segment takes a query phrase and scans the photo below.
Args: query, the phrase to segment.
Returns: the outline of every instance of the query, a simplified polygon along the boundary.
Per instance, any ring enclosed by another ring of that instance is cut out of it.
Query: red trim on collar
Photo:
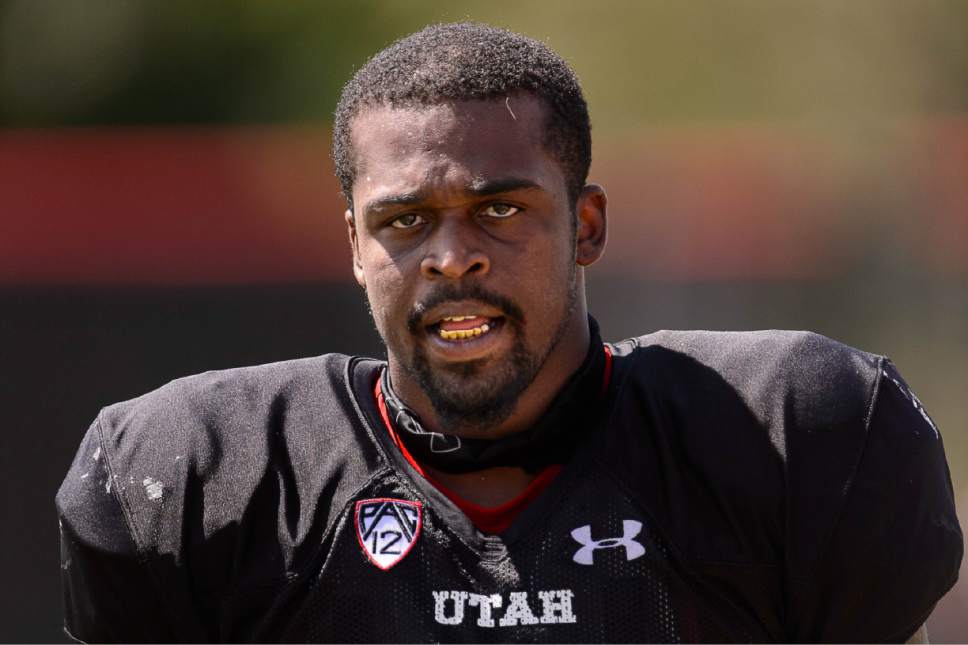
[[[601,390],[600,395],[603,399],[607,393],[610,383],[612,368],[612,351],[609,345],[605,344],[604,346],[605,360],[605,364]]]
[[[396,433],[390,420],[382,391],[381,383],[382,379],[378,377],[375,384],[374,391],[374,395],[377,402],[379,412],[385,426],[388,431],[393,442],[398,448],[406,459],[414,468],[419,474],[429,481],[432,481],[407,449]]]

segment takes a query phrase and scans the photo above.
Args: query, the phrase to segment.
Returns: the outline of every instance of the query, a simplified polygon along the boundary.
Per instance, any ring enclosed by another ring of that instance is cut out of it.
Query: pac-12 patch
[[[359,542],[365,554],[372,563],[383,570],[388,570],[400,561],[411,549],[419,536],[422,524],[422,507],[421,502],[386,498],[359,500],[355,507],[354,521]]]

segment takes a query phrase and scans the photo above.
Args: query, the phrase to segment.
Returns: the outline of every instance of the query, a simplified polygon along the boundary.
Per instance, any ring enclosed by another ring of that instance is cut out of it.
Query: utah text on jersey
[[[497,593],[485,595],[464,591],[434,591],[434,615],[437,622],[443,625],[461,625],[465,618],[465,607],[477,608],[476,624],[481,627],[511,627],[521,625],[572,623],[578,622],[572,607],[573,590],[538,590],[537,595],[540,602],[541,612],[534,611],[527,592],[510,592],[506,604],[503,596]],[[499,619],[495,614],[497,609],[504,609]]]

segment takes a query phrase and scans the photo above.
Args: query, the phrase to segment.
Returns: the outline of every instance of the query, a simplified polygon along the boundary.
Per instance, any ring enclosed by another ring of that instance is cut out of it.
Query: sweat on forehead
[[[468,159],[485,155],[491,147],[497,153],[505,152],[496,135],[511,136],[516,147],[532,145],[544,148],[543,127],[546,118],[545,109],[541,102],[532,96],[520,95],[484,100],[451,102],[427,106],[420,105],[407,107],[375,106],[363,109],[352,121],[351,138],[354,154],[354,172],[359,175],[367,170],[367,155],[378,153],[397,156],[399,162],[416,152],[444,155],[459,159]]]

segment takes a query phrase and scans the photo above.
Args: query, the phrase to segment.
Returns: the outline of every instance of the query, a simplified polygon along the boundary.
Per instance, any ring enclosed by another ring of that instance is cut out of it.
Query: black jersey
[[[56,500],[61,521],[66,628],[75,638],[93,641],[557,641],[901,641],[912,635],[956,579],[963,546],[938,430],[889,362],[813,334],[793,332],[661,332],[611,345],[613,368],[602,414],[556,480],[500,535],[482,535],[454,504],[413,470],[389,439],[372,394],[382,362],[336,355],[202,374],[103,410],[86,436]]]

